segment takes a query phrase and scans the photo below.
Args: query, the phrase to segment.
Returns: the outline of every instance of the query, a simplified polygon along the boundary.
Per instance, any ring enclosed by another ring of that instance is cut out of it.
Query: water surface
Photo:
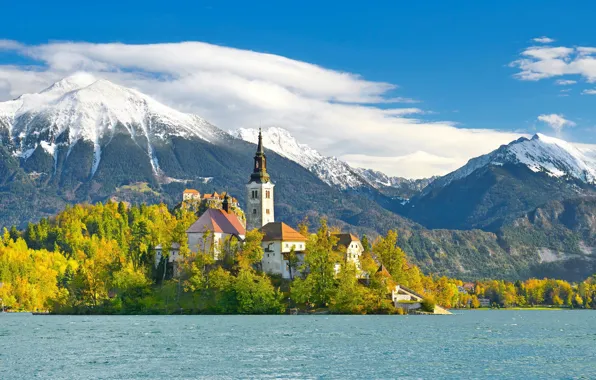
[[[470,311],[451,316],[41,316],[6,314],[0,315],[0,379],[184,379],[207,378],[436,378],[454,379],[459,378],[596,378],[596,312],[590,311]]]

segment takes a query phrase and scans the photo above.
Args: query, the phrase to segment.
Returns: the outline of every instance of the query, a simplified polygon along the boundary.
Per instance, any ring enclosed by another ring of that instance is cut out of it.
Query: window
[[[253,199],[259,198],[258,197],[258,191],[256,190],[252,190],[251,197]]]
[[[253,209],[253,215],[256,215],[257,214],[257,210],[255,209]]]
[[[266,190],[265,195],[266,198],[269,199],[271,198],[271,192],[270,190]]]
[[[270,209],[266,209],[266,214],[269,215],[270,213]]]

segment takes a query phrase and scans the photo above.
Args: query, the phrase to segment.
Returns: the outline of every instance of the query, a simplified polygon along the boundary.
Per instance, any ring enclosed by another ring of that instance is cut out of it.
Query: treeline
[[[259,266],[264,252],[261,246],[262,235],[256,231],[248,232],[244,244],[228,241],[229,253],[215,263],[212,251],[193,253],[187,243],[185,231],[196,219],[195,214],[183,209],[169,210],[165,205],[137,206],[109,202],[105,204],[70,206],[54,218],[31,224],[23,231],[5,230],[0,243],[0,297],[7,308],[14,311],[50,311],[58,313],[135,313],[199,313],[246,314],[283,313],[288,308],[311,309],[324,308],[336,313],[392,313],[397,312],[389,296],[391,289],[400,284],[424,295],[430,305],[434,303],[447,307],[479,307],[481,298],[488,298],[491,304],[502,306],[548,305],[591,308],[596,308],[596,279],[591,278],[579,284],[571,284],[558,280],[528,280],[524,282],[484,281],[475,283],[472,291],[462,291],[462,281],[425,275],[411,262],[397,245],[397,233],[392,231],[370,243],[366,237],[361,238],[365,248],[360,269],[346,259],[345,247],[337,247],[330,227],[322,219],[318,231],[309,231],[306,224],[300,226],[301,232],[308,237],[304,265],[298,261],[294,252],[290,253],[290,265],[295,276],[294,282],[262,273]],[[161,245],[166,253],[174,243],[179,244],[183,260],[177,264],[177,277],[166,277],[166,255],[156,267],[155,246]]]

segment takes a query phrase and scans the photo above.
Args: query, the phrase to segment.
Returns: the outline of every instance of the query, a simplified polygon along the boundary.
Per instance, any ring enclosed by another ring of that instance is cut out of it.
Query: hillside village
[[[199,217],[186,231],[188,247],[192,253],[204,252],[212,255],[215,262],[221,261],[227,256],[232,255],[235,244],[243,244],[248,230],[257,229],[262,235],[261,246],[263,250],[263,257],[258,268],[266,273],[291,281],[302,275],[301,271],[308,271],[304,264],[308,237],[285,223],[275,221],[274,208],[274,185],[267,170],[267,158],[264,150],[262,133],[260,130],[252,173],[246,186],[247,198],[246,212],[241,209],[237,199],[226,192],[201,194],[197,189],[185,189],[179,207],[195,212]],[[342,262],[354,264],[356,276],[360,282],[366,283],[371,275],[362,270],[361,257],[365,250],[361,240],[354,234],[347,232],[335,232],[332,239],[336,242],[333,250],[342,253],[334,267],[335,276],[339,275]],[[396,307],[408,311],[419,309],[424,297],[398,284],[388,289],[387,294]],[[168,254],[164,254],[161,244],[155,248],[156,252],[155,267],[164,260],[174,278],[179,274],[179,264],[184,258],[180,251],[180,243],[173,243]],[[378,269],[379,275],[388,275],[387,271],[382,265]],[[449,313],[437,306],[434,313]]]

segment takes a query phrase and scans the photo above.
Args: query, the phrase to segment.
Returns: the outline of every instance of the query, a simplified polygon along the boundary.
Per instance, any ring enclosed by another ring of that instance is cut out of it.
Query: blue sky
[[[596,117],[593,110],[596,96],[582,95],[583,90],[596,89],[596,83],[590,83],[591,69],[578,69],[563,75],[548,67],[552,62],[537,62],[542,80],[524,80],[514,76],[524,70],[519,66],[511,67],[511,63],[523,58],[523,53],[533,46],[567,47],[596,46],[593,19],[596,6],[586,2],[581,5],[544,1],[503,1],[496,3],[474,1],[374,2],[328,1],[324,2],[306,1],[290,5],[272,1],[245,2],[231,1],[162,2],[152,1],[105,1],[92,4],[63,1],[58,5],[45,2],[10,2],[2,7],[5,16],[0,24],[0,39],[14,41],[25,46],[39,46],[54,41],[68,41],[98,43],[153,44],[186,41],[194,41],[276,55],[319,66],[331,71],[351,73],[371,83],[388,83],[398,87],[383,93],[384,98],[405,97],[419,102],[400,105],[420,109],[414,118],[429,123],[445,121],[459,129],[481,129],[525,133],[541,132],[581,143],[596,143]],[[283,125],[284,116],[271,121],[288,129],[319,149],[364,164],[369,153],[351,150],[344,152],[321,136],[310,139],[301,123]],[[201,111],[224,128],[239,124],[209,110],[214,106],[198,105],[194,108],[179,99],[172,100],[164,91],[155,90],[151,94],[171,105]],[[0,65],[25,67],[29,64],[47,66],[49,61],[8,49],[0,54]],[[401,149],[395,156],[426,152],[438,156],[438,151],[426,147],[409,151]],[[394,103],[365,101],[365,105],[383,110],[395,107]],[[556,115],[563,119],[561,127],[545,122],[553,118],[539,119],[539,115]],[[532,40],[545,35],[556,41],[546,45]],[[575,80],[573,85],[556,85],[556,80]],[[11,82],[11,96],[19,88]],[[142,90],[152,92],[149,86],[140,86]],[[571,60],[570,53],[560,59]],[[457,164],[466,157],[456,157]]]

